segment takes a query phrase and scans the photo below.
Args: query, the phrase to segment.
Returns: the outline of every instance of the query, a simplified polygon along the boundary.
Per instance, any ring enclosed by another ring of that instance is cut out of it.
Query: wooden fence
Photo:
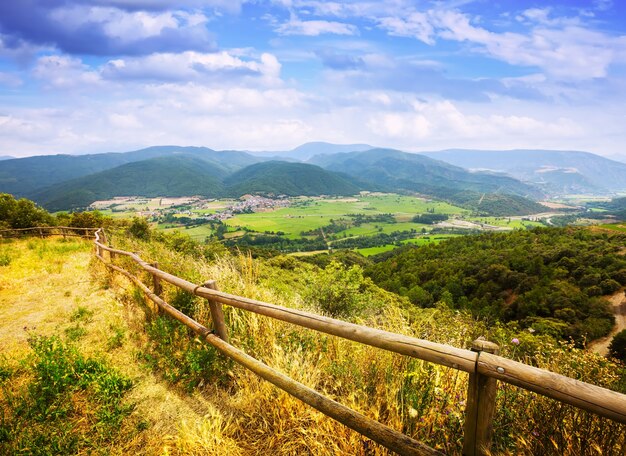
[[[59,235],[64,237],[93,237],[93,233],[99,228],[84,228],[60,226],[48,226],[44,227],[17,228],[5,229],[0,230],[0,238],[12,238],[24,236],[38,236],[42,238],[49,236]]]
[[[214,281],[197,285],[161,270],[140,258],[137,254],[108,247],[104,230],[98,228],[95,232],[96,256],[109,268],[124,275],[133,282],[164,312],[189,327],[205,341],[227,356],[288,393],[354,430],[401,455],[435,455],[439,452],[391,428],[373,420],[339,403],[269,367],[228,343],[228,333],[222,309],[224,304],[311,329],[393,352],[461,370],[469,373],[468,396],[465,419],[463,455],[488,455],[490,446],[497,380],[505,382],[616,421],[626,425],[626,395],[498,356],[498,346],[485,340],[475,340],[471,350],[467,350],[345,322],[311,313],[246,298],[219,291]],[[162,292],[161,281],[167,282],[183,290],[208,300],[214,328],[210,330],[170,305],[159,296]],[[130,258],[153,277],[153,291],[134,275],[113,263],[118,254]],[[109,252],[109,261],[105,259],[104,251]]]

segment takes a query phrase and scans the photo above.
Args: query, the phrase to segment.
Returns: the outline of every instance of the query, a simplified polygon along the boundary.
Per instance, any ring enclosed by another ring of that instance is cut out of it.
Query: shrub
[[[151,233],[150,226],[145,218],[135,217],[132,222],[127,231],[133,236],[139,239],[146,240],[150,239]]]
[[[334,317],[349,317],[357,315],[363,308],[365,304],[361,293],[364,288],[364,280],[362,267],[355,265],[347,269],[334,260],[315,277],[309,293],[314,302],[326,313]]]
[[[610,355],[622,361],[626,361],[626,330],[622,330],[622,331],[616,334],[612,340],[609,347],[609,351]]]

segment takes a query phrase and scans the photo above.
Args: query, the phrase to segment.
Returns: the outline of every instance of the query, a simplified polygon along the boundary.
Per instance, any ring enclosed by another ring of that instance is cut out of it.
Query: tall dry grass
[[[232,343],[272,367],[348,406],[448,454],[461,454],[468,375],[452,369],[393,354],[225,306],[226,319]],[[267,454],[286,455],[307,454],[386,455],[388,451],[303,404],[239,366],[215,360],[218,369],[196,387],[192,393],[211,403],[210,411],[198,422],[183,421],[169,438],[166,450],[168,454],[214,454],[227,447],[229,454]],[[564,343],[528,333],[512,324],[489,328],[469,315],[440,306],[432,309],[409,309],[406,302],[366,281],[360,291],[370,304],[364,311],[351,317],[354,322],[464,348],[481,335],[499,344],[503,355],[595,384],[624,391],[623,367]],[[499,383],[492,450],[494,454],[525,454],[622,455],[626,446],[626,427],[509,385]],[[220,256],[210,262],[192,254],[175,252],[158,242],[147,243],[120,236],[113,238],[116,246],[139,253],[146,261],[158,261],[160,268],[199,284],[209,279],[215,280],[223,291],[288,307],[319,311],[307,290],[313,283],[320,285],[319,270],[312,266],[291,261],[255,260],[245,254]],[[135,336],[140,351],[150,352],[153,341],[147,336],[144,323],[155,321],[151,308],[118,277],[115,284],[129,308],[146,314],[132,328],[143,335]],[[205,301],[193,297],[186,304],[198,321],[210,326],[210,317]],[[173,338],[174,351],[194,350],[193,342]],[[129,261],[119,259],[120,264],[140,275],[150,284],[150,278]],[[169,303],[177,300],[177,290],[166,284],[164,294]],[[182,388],[177,394],[190,394]]]

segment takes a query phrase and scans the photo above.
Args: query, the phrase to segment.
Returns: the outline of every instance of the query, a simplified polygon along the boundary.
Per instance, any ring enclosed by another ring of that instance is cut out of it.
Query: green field
[[[494,226],[516,229],[523,229],[544,224],[515,217],[471,217],[470,212],[462,208],[443,202],[430,200],[418,197],[393,194],[372,193],[351,197],[299,197],[290,199],[290,206],[255,212],[237,214],[223,221],[227,228],[226,238],[242,236],[247,231],[259,233],[282,233],[286,238],[293,239],[301,238],[301,232],[310,232],[330,225],[333,220],[348,224],[347,228],[338,232],[325,231],[326,238],[329,243],[345,238],[371,236],[415,230],[415,238],[401,242],[420,245],[431,242],[439,242],[447,236],[431,238],[419,236],[432,230],[432,225],[419,224],[411,221],[415,215],[428,213],[445,214],[458,219]],[[155,209],[161,206],[160,211],[170,208],[173,200],[155,198],[145,201],[137,200],[116,206],[116,213],[109,209],[100,210],[103,214],[115,217],[135,216],[135,210]],[[190,212],[178,213],[173,214],[174,219],[200,217],[222,211],[235,204],[237,200],[226,199],[211,201],[198,201],[195,208],[192,202]],[[166,232],[179,231],[200,242],[215,234],[210,224],[185,227],[170,223],[158,223],[157,228]],[[355,214],[372,217],[390,213],[396,222],[364,220],[357,227],[353,223]],[[358,249],[365,255],[371,255],[393,249],[394,244],[376,247]]]
[[[616,224],[608,224],[598,225],[603,229],[607,229],[620,232],[626,232],[626,224],[622,223],[618,223]]]
[[[399,220],[409,220],[418,213],[424,213],[428,210],[438,213],[451,214],[467,214],[467,210],[442,202],[437,202],[414,197],[391,194],[377,194],[351,198],[334,198],[324,199],[314,198],[298,199],[292,206],[271,211],[248,214],[240,214],[224,222],[231,228],[240,227],[259,232],[271,231],[276,232],[280,231],[290,238],[299,238],[301,232],[318,229],[329,224],[332,219],[336,220],[344,216],[359,214],[371,215],[392,214]],[[350,236],[359,236],[376,234],[378,232],[388,233],[413,229],[420,230],[427,225],[412,223],[407,221],[393,224],[384,223],[366,224],[340,232]]]
[[[421,236],[416,238],[400,241],[400,243],[404,245],[411,244],[419,246],[433,243],[437,244],[450,238],[461,236],[457,234],[443,234],[439,235]],[[392,250],[399,247],[393,244],[389,244],[383,246],[358,249],[355,250],[365,256],[370,256]]]
[[[465,219],[477,223],[482,223],[487,225],[510,228],[513,229],[525,229],[529,227],[544,226],[546,225],[541,222],[527,220],[523,220],[518,217],[470,217]]]

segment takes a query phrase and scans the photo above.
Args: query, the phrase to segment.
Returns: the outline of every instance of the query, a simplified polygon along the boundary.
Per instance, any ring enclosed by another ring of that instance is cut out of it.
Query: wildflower
[[[412,418],[416,418],[418,413],[414,408],[410,407],[408,411],[409,416]]]
[[[519,345],[520,343],[519,339],[517,338],[513,338],[511,341],[511,343],[515,345]]]

